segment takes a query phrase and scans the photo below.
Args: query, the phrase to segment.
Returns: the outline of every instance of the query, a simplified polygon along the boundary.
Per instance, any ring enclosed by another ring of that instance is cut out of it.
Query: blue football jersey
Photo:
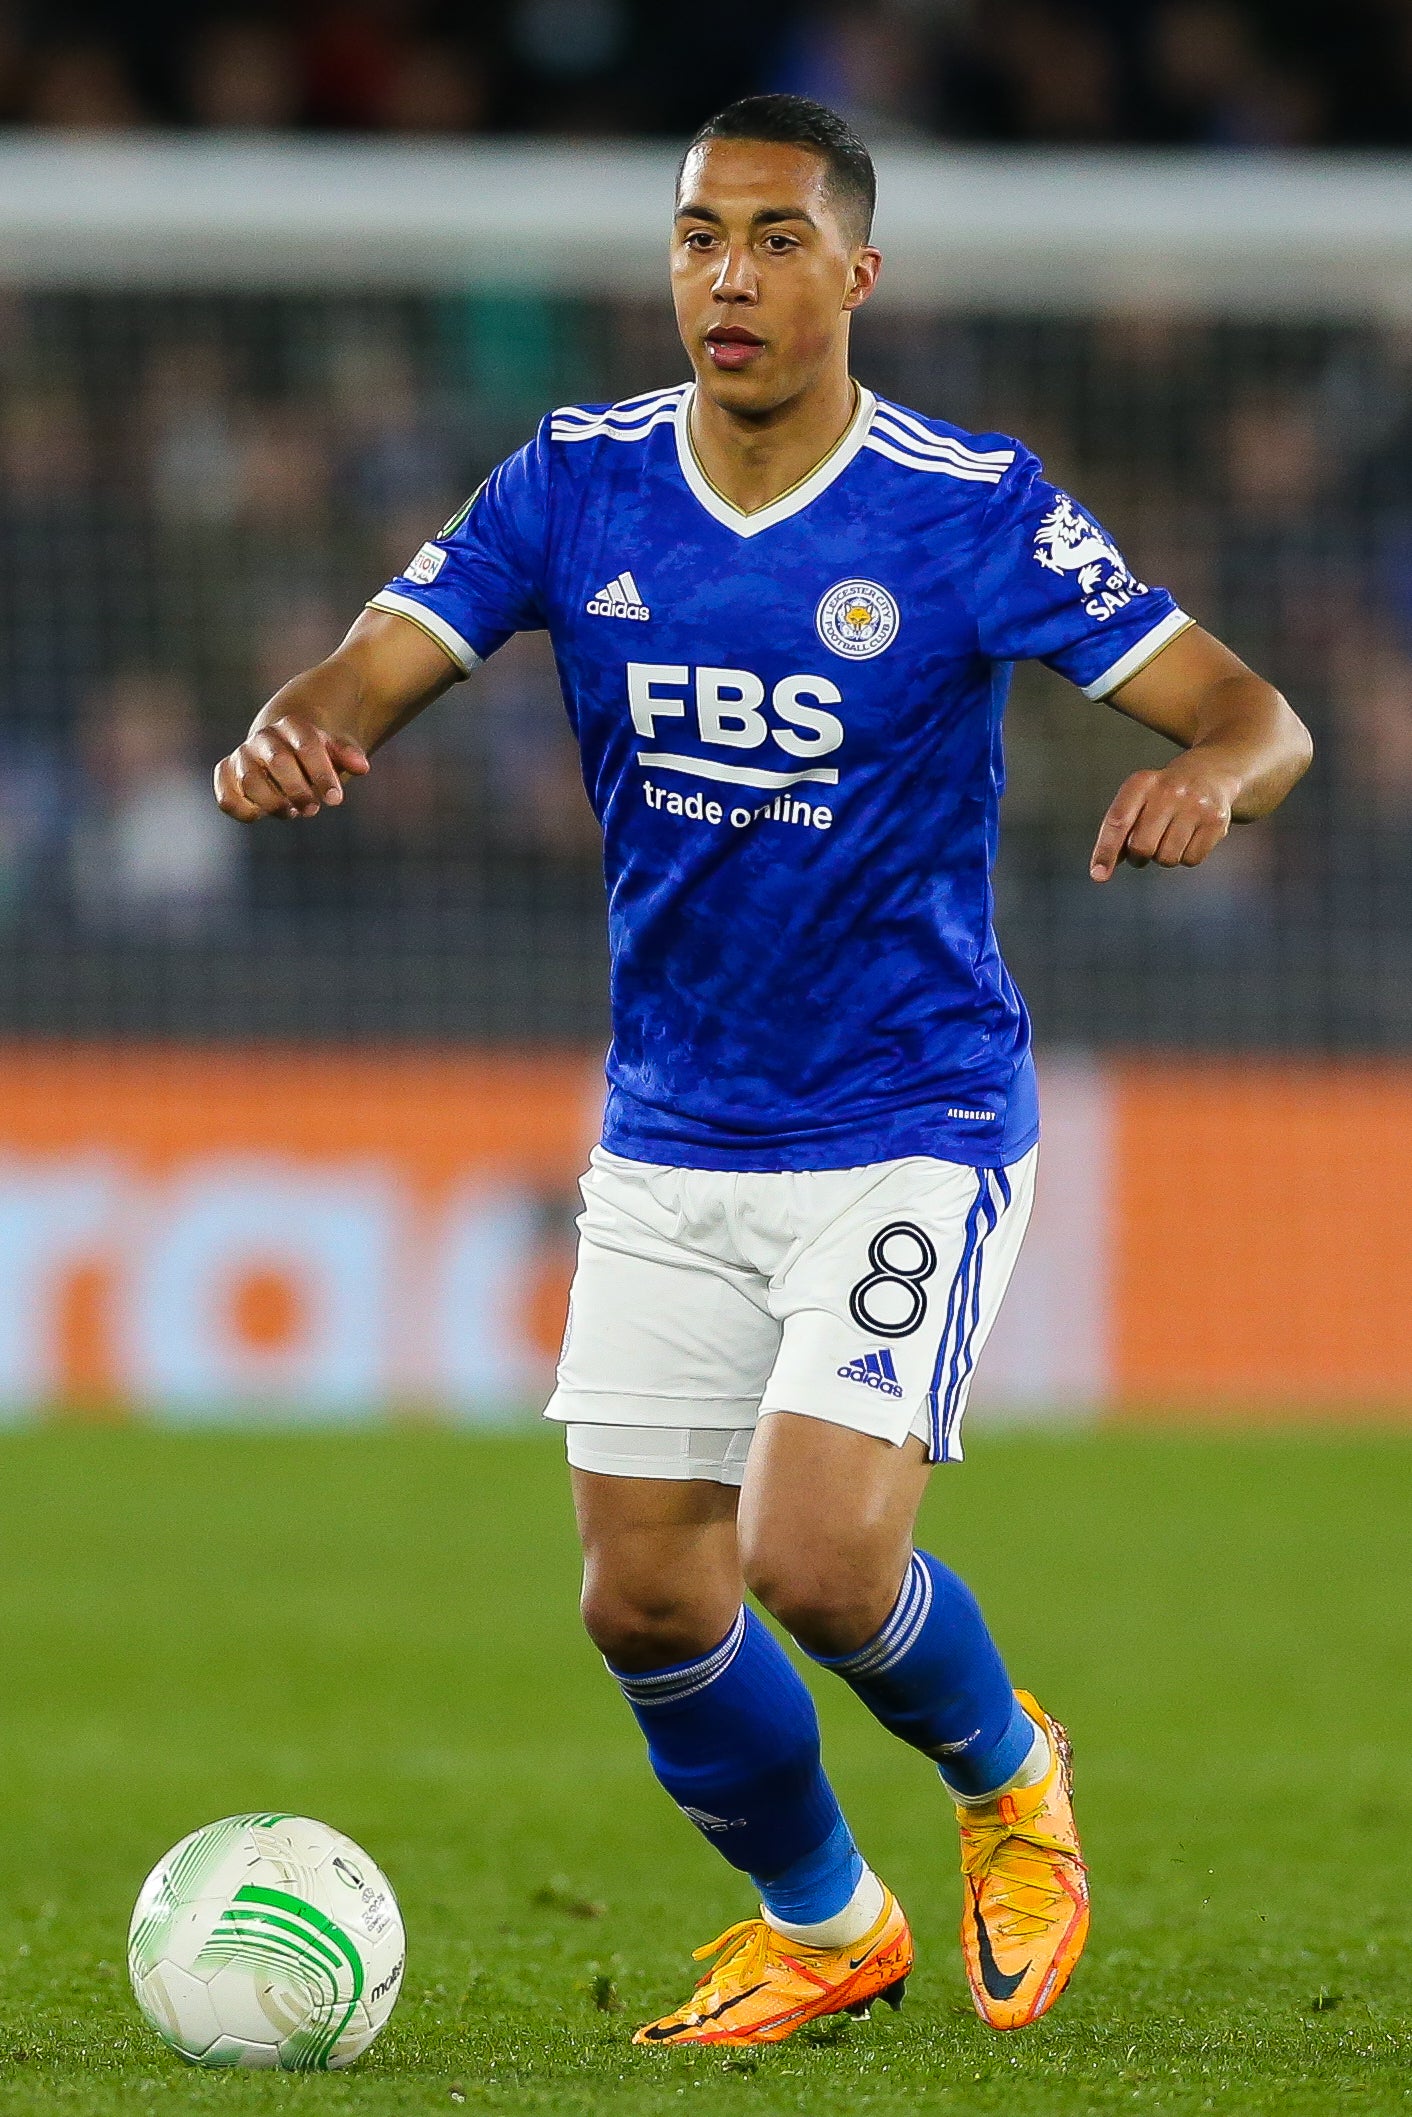
[[[1027,1152],[1039,1130],[1028,1018],[993,937],[991,877],[1003,780],[1001,720],[1013,662],[1037,657],[1101,700],[1189,623],[1167,594],[1135,579],[1109,535],[1011,438],[969,434],[862,393],[847,435],[808,478],[766,508],[743,514],[710,485],[691,446],[689,384],[609,406],[559,409],[371,604],[419,623],[466,673],[518,630],[547,628],[606,851],[613,1029],[603,1144],[630,1159],[714,1169],[791,1170],[855,1166],[915,1153],[992,1167]]]

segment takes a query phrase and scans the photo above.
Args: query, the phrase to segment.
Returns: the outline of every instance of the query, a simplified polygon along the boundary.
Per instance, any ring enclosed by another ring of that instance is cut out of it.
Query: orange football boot
[[[1016,1693],[1023,1708],[1048,1735],[1054,1760],[1045,1779],[1034,1787],[1006,1793],[982,1806],[959,1807],[965,1899],[961,1931],[963,1956],[974,2005],[982,2020],[999,2031],[1022,2027],[1041,2017],[1062,1993],[1084,1948],[1090,1923],[1087,1878],[1073,1815],[1071,1749],[1066,1730],[1042,1712],[1029,1693]]]
[[[906,1917],[889,1890],[879,1920],[854,1946],[840,1948],[812,1948],[784,1938],[760,1918],[739,1923],[695,1954],[695,1960],[717,1957],[713,1967],[700,1979],[690,2000],[679,2011],[639,2029],[632,2040],[639,2045],[749,2045],[781,2042],[810,2020],[845,2012],[865,2017],[876,1998],[899,2008],[915,1952]]]

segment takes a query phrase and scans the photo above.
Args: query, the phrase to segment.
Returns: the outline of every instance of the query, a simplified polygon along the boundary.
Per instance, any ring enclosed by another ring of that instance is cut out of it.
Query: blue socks
[[[1037,1729],[1016,1699],[1008,1675],[972,1592],[957,1575],[930,1554],[915,1551],[894,1609],[876,1636],[846,1657],[813,1657],[846,1680],[878,1720],[895,1735],[935,1759],[945,1783],[961,1799],[977,1800],[998,1790],[1021,1769],[1033,1747]]]
[[[817,1717],[808,1689],[768,1629],[752,1612],[742,1609],[726,1639],[699,1660],[643,1675],[614,1673],[646,1738],[653,1770],[666,1792],[730,1863],[750,1875],[767,1910],[792,1925],[811,1925],[832,1919],[849,1904],[866,1869],[822,1767]]]
[[[858,1909],[879,1886],[870,1877],[822,1768],[818,1722],[809,1692],[768,1628],[743,1607],[729,1633],[711,1652],[694,1661],[643,1674],[613,1672],[646,1738],[653,1771],[670,1797],[730,1863],[750,1876],[772,1921],[786,1930],[822,1928],[873,1915]],[[848,1656],[814,1659],[844,1678],[888,1731],[935,1759],[944,1781],[959,1800],[981,1801],[1011,1780],[1033,1757],[1040,1733],[1018,1702],[975,1598],[959,1577],[929,1554],[915,1551],[894,1609],[876,1636]]]

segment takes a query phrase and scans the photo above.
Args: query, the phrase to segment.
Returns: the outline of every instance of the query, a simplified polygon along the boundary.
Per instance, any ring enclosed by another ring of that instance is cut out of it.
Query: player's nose
[[[711,293],[715,299],[727,302],[752,302],[758,298],[758,278],[748,252],[727,251]]]

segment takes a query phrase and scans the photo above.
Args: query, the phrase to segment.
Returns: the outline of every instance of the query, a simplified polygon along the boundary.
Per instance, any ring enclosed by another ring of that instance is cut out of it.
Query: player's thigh
[[[915,1518],[932,1469],[921,1440],[908,1436],[902,1445],[831,1422],[778,1411],[761,1417],[751,1448],[737,1523],[743,1574],[760,1599],[798,1637],[818,1652],[849,1652],[882,1626],[896,1599],[911,1556]]]
[[[687,1431],[572,1425],[567,1430],[573,1499],[581,1543],[588,1555],[660,1549],[662,1557],[650,1570],[671,1564],[673,1555],[696,1543],[733,1549],[739,1479],[723,1473],[726,1447],[738,1448],[742,1460],[749,1434],[706,1433],[697,1457],[697,1475],[658,1474],[657,1465],[664,1460],[683,1461],[686,1453],[672,1444],[690,1440]]]
[[[789,1411],[879,1437],[898,1447],[915,1434],[931,1460],[959,1460],[961,1427],[975,1365],[1008,1286],[1032,1206],[1037,1149],[1009,1168],[981,1169],[919,1157],[877,1166],[801,1249],[771,1293],[784,1328],[780,1352],[764,1392],[760,1414]]]
[[[749,1435],[710,1429],[698,1435],[694,1451],[687,1430],[570,1425],[567,1431],[574,1502],[584,1560],[583,1615],[589,1631],[617,1668],[653,1668],[692,1658],[708,1650],[730,1629],[743,1594],[735,1524],[738,1485],[726,1460],[728,1452],[742,1463]],[[658,1464],[669,1461],[678,1468],[693,1460],[697,1475],[656,1475]]]

